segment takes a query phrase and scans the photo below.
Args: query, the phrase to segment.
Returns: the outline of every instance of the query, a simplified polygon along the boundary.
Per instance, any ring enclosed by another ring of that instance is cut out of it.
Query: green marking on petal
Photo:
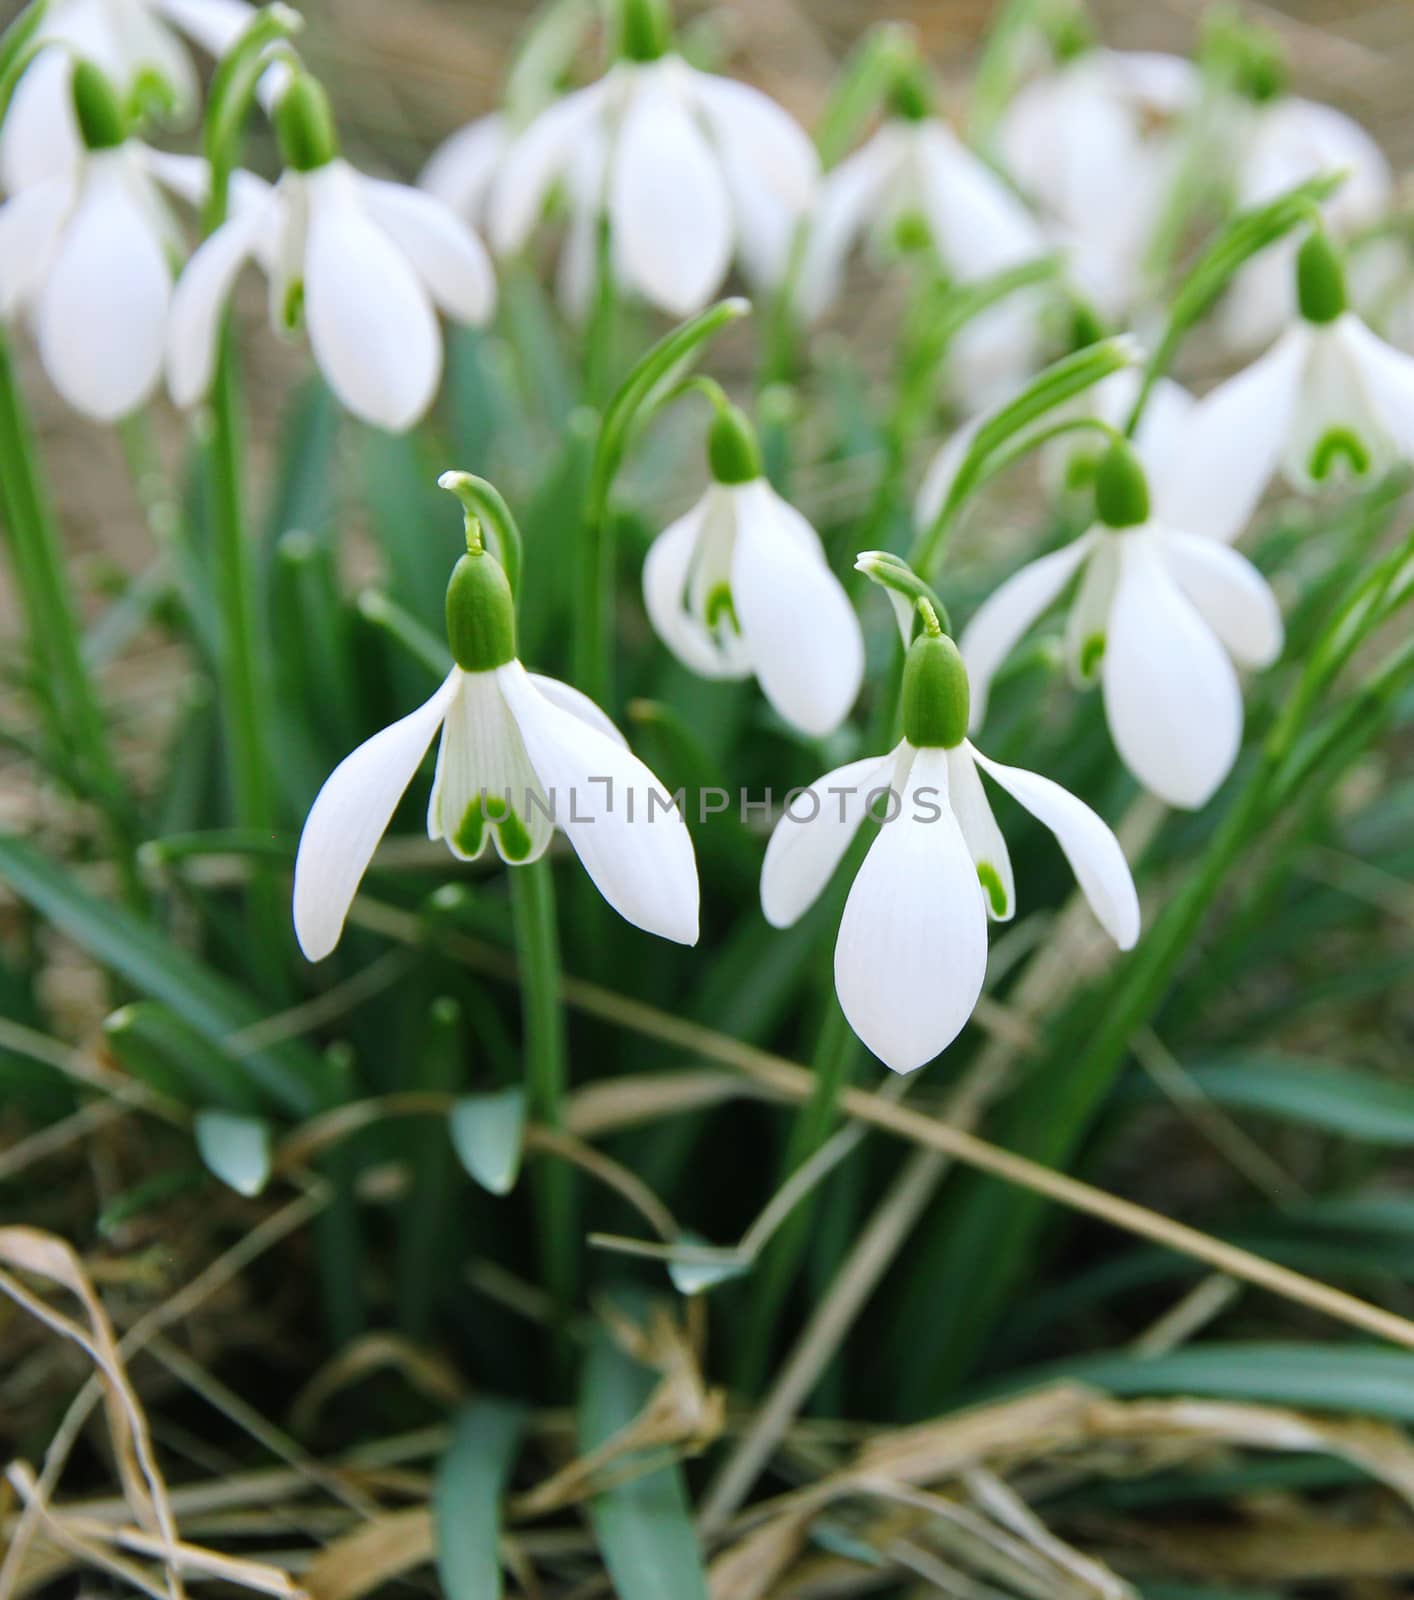
[[[301,325],[303,318],[304,294],[304,284],[302,279],[294,278],[287,283],[282,300],[280,315],[283,326],[289,331],[296,331]]]
[[[988,897],[993,914],[1001,918],[1007,911],[1007,895],[999,875],[994,867],[988,862],[979,862],[977,866],[977,873],[980,883]]]
[[[498,824],[511,815],[511,807],[506,796],[487,794],[482,797],[485,815],[492,822]]]
[[[498,847],[504,859],[510,862],[524,862],[532,851],[532,841],[529,829],[512,809],[497,825]]]
[[[457,849],[468,856],[476,856],[483,847],[486,821],[481,796],[476,796],[470,803],[453,837]]]
[[[906,255],[927,250],[932,246],[932,234],[926,219],[918,210],[908,210],[898,215],[893,232],[894,245],[899,254]]]
[[[1106,637],[1102,634],[1094,634],[1087,637],[1081,648],[1079,666],[1081,677],[1087,681],[1094,676],[1104,656],[1106,648]]]
[[[1351,475],[1362,478],[1370,469],[1372,457],[1364,442],[1350,430],[1345,428],[1334,428],[1327,431],[1318,442],[1311,455],[1309,469],[1311,477],[1318,482],[1326,481],[1342,458],[1346,461]]]
[[[740,626],[735,610],[732,594],[728,584],[722,583],[714,587],[707,597],[705,609],[706,615],[706,626],[710,632],[717,632],[720,624],[725,623],[733,633],[740,634]]]

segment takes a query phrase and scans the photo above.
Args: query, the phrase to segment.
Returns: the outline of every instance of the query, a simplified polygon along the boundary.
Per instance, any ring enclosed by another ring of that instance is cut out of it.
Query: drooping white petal
[[[828,772],[792,801],[773,830],[766,849],[761,878],[762,909],[767,921],[779,929],[791,926],[809,909],[829,882],[866,815],[871,798],[886,790],[897,753],[882,757],[871,756]]]
[[[0,205],[0,317],[9,320],[42,284],[74,200],[74,182],[67,176],[44,178]]]
[[[941,748],[917,751],[893,821],[883,823],[853,884],[843,914],[835,954],[835,986],[845,1016],[860,1039],[893,1071],[910,1072],[930,1061],[956,1037],[973,1013],[986,972],[987,924],[982,889],[962,832],[949,804],[947,754]]]
[[[920,197],[935,243],[952,270],[964,280],[982,277],[1045,252],[1041,229],[1021,199],[941,122],[928,120],[916,132],[924,180]]]
[[[372,855],[458,691],[462,673],[455,667],[433,696],[419,708],[374,736],[344,759],[325,782],[311,808],[300,839],[294,874],[294,925],[301,948],[311,962],[324,958],[337,946],[349,908]]]
[[[1293,412],[1309,352],[1309,329],[1303,324],[1291,328],[1262,358],[1200,399],[1183,433],[1182,441],[1151,481],[1154,514],[1167,525],[1230,542],[1245,527],[1275,471]]]
[[[146,4],[129,1],[115,5],[109,2],[110,23],[121,61],[121,68],[113,74],[120,88],[130,89],[145,75],[156,73],[171,93],[179,116],[187,118],[200,101],[199,81],[192,57],[179,35],[158,16],[166,8],[167,0]],[[228,43],[235,37],[224,32],[220,35]],[[220,0],[216,0],[215,14],[222,10]],[[181,0],[174,0],[178,10],[182,10]]]
[[[147,0],[153,10],[163,15],[187,36],[217,60],[226,53],[249,25],[256,9],[242,0]]]
[[[542,213],[550,191],[570,162],[578,140],[602,108],[607,80],[570,94],[541,113],[508,148],[494,181],[488,201],[491,240],[496,253],[503,255],[522,249]]]
[[[967,669],[971,692],[971,726],[975,729],[984,721],[991,682],[995,674],[1020,639],[1072,579],[1101,536],[1093,530],[1067,546],[1023,567],[992,593],[970,620],[958,642]]]
[[[498,166],[510,145],[512,134],[506,118],[501,113],[493,113],[476,120],[456,131],[435,149],[418,178],[419,187],[438,198],[472,225],[479,228],[483,223],[488,199]]]
[[[723,487],[714,484],[689,511],[657,536],[646,557],[643,572],[644,604],[655,632],[682,663],[705,678],[738,679],[748,676],[753,668],[743,639],[726,618],[712,631],[690,601],[703,586],[697,581],[703,568],[702,552],[711,545],[722,545],[725,555],[711,567],[720,565],[724,582],[730,572],[730,552],[736,534],[732,500]]]
[[[769,701],[784,719],[815,737],[832,732],[843,720],[858,694],[863,672],[863,641],[858,619],[843,587],[827,565],[817,536],[799,512],[782,500],[763,478],[731,489],[736,508],[737,534],[732,566],[731,593],[752,667]]]
[[[1134,881],[1120,845],[1112,830],[1090,807],[1055,782],[1032,772],[992,761],[969,745],[968,749],[979,766],[1054,834],[1076,878],[1077,883],[1102,926],[1121,949],[1128,950],[1137,942],[1140,926],[1140,912]]]
[[[915,523],[920,530],[930,527],[940,513],[979,428],[987,418],[986,412],[978,412],[955,430],[935,454],[926,470],[915,504]]]
[[[1121,542],[1120,571],[1101,676],[1107,719],[1120,757],[1140,783],[1171,805],[1195,810],[1205,804],[1229,772],[1240,749],[1243,715],[1241,693],[1234,667],[1219,640],[1165,566],[1161,545],[1147,532],[1114,535]]]
[[[947,752],[950,803],[983,887],[988,914],[992,920],[1009,921],[1015,910],[1015,890],[1012,866],[1005,840],[997,824],[977,770],[975,752],[965,740],[962,745]]]
[[[1359,382],[1394,447],[1405,459],[1414,460],[1414,358],[1378,337],[1354,313],[1347,313],[1338,320],[1334,331]]]
[[[859,150],[826,174],[820,186],[796,288],[796,307],[806,322],[818,319],[838,295],[843,279],[845,262],[869,216],[875,210],[904,154],[898,128],[886,126]]]
[[[373,220],[388,233],[410,262],[436,303],[453,318],[474,325],[488,320],[495,303],[495,280],[491,263],[479,238],[446,204],[434,196],[401,184],[360,176],[359,185],[362,198]]]
[[[37,304],[37,333],[42,360],[54,385],[72,406],[99,422],[111,422],[130,413],[150,395],[161,373],[165,329],[172,288],[170,268],[148,212],[134,192],[122,149],[89,156],[79,200],[65,227]]]
[[[314,355],[327,380],[345,406],[363,419],[395,432],[405,430],[420,418],[432,401],[441,374],[442,345],[434,311],[421,282],[404,255],[365,211],[349,170],[342,162],[333,162],[304,179],[310,209],[305,265],[305,316]]]
[[[169,390],[176,405],[187,408],[201,400],[208,391],[213,374],[222,317],[240,269],[256,250],[257,239],[272,219],[271,213],[252,207],[232,215],[196,249],[179,278],[173,296],[166,337],[166,371]]]
[[[463,673],[460,691],[447,712],[428,809],[427,828],[429,839],[442,839],[455,856],[475,861],[491,842],[502,859],[516,865],[534,861],[547,849],[555,828],[555,810],[539,781],[495,671]]]
[[[82,146],[72,105],[71,90],[72,59],[65,49],[55,46],[41,50],[17,82],[0,126],[0,184],[13,197],[39,182],[73,173],[82,157]]]
[[[621,125],[609,179],[608,203],[617,252],[632,286],[654,305],[680,318],[701,309],[720,285],[730,264],[733,234],[729,201],[720,165],[671,81],[652,66],[640,70]]]
[[[561,709],[579,718],[592,728],[621,745],[628,746],[622,733],[610,718],[593,700],[576,688],[560,680],[542,674],[528,673],[530,681],[538,692]]]
[[[677,942],[691,945],[697,941],[699,888],[693,847],[685,822],[652,772],[628,749],[538,692],[518,661],[499,668],[495,673],[538,777],[556,807],[556,819],[600,893],[629,923]]]
[[[1280,609],[1268,582],[1243,554],[1215,540],[1164,528],[1160,533],[1164,558],[1190,600],[1236,661],[1251,668],[1267,668],[1280,656],[1284,634]]]

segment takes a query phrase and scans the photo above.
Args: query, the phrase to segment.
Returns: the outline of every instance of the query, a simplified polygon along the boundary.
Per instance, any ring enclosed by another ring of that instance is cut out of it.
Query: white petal
[[[1186,594],[1235,660],[1245,666],[1261,669],[1272,665],[1280,655],[1283,643],[1283,625],[1279,605],[1266,579],[1245,556],[1216,540],[1166,529],[1161,534],[1164,557]]]
[[[1402,456],[1414,460],[1414,358],[1379,338],[1352,312],[1339,318],[1336,332],[1354,366],[1360,383],[1378,416],[1380,424]]]
[[[7,193],[14,195],[39,182],[73,173],[82,158],[82,146],[71,101],[71,58],[63,48],[44,48],[25,70],[13,92],[0,129],[0,178]]]
[[[561,709],[577,717],[589,726],[621,745],[627,747],[627,741],[616,725],[595,702],[576,688],[560,680],[542,674],[528,673],[530,681],[537,691]]]
[[[1023,635],[1060,594],[1094,546],[1098,533],[1090,532],[1065,547],[1023,567],[991,594],[970,620],[958,642],[968,672],[971,694],[971,727],[976,728],[984,721],[992,678]]]
[[[393,431],[403,431],[419,419],[433,400],[442,368],[441,335],[427,294],[406,258],[365,212],[343,164],[333,163],[306,178],[310,210],[305,267],[305,314],[313,351],[324,375],[345,406],[363,419]]]
[[[727,492],[715,484],[692,508],[655,539],[644,562],[643,581],[645,605],[651,624],[662,641],[683,664],[706,678],[739,679],[750,675],[751,665],[742,637],[729,628],[712,634],[688,606],[700,549],[710,537],[729,546],[734,535],[732,504]]]
[[[255,15],[255,8],[241,0],[149,0],[152,9],[163,14],[187,36],[216,58],[223,56],[243,33]]]
[[[133,191],[122,149],[90,156],[78,204],[66,226],[38,302],[37,332],[42,360],[56,388],[71,405],[99,422],[111,422],[130,413],[152,393],[161,372],[165,328],[172,290],[171,272],[150,214]]]
[[[846,260],[870,213],[877,207],[902,154],[896,129],[886,128],[827,174],[820,186],[796,288],[796,306],[805,320],[815,321],[839,295]]]
[[[940,122],[930,121],[922,125],[917,134],[925,179],[921,199],[936,245],[945,260],[963,281],[981,277],[1045,252],[1041,229],[1023,202]]]
[[[1170,526],[1230,542],[1245,527],[1275,471],[1295,406],[1310,343],[1304,324],[1290,329],[1262,358],[1200,399],[1185,429],[1181,447],[1175,449],[1164,470],[1151,481],[1155,515]]]
[[[506,118],[497,112],[476,120],[450,135],[432,154],[419,176],[419,186],[442,201],[473,226],[481,227],[488,198],[498,166],[509,146],[512,136]]]
[[[541,113],[510,146],[495,179],[488,202],[492,245],[499,255],[521,250],[541,215],[550,191],[569,163],[577,143],[590,121],[599,114],[604,96],[603,82],[574,92]]]
[[[1138,941],[1140,913],[1134,881],[1120,845],[1112,830],[1091,808],[1055,782],[1030,771],[993,762],[968,745],[977,764],[1055,835],[1082,891],[1100,923],[1122,950],[1130,949]]]
[[[1235,670],[1219,640],[1164,566],[1161,546],[1149,534],[1121,534],[1121,568],[1103,665],[1103,687],[1107,719],[1121,758],[1140,783],[1171,805],[1195,810],[1205,804],[1229,772],[1240,749],[1243,718],[1242,698]]]
[[[200,101],[199,81],[191,55],[178,35],[156,15],[161,5],[129,4],[121,7],[112,7],[114,32],[123,58],[123,69],[116,75],[119,87],[132,88],[143,74],[155,73],[170,87],[181,119],[187,118]]]
[[[1100,531],[1091,558],[1087,563],[1076,594],[1069,608],[1065,626],[1065,654],[1073,683],[1080,688],[1090,687],[1098,677],[1103,658],[1119,567],[1117,542]]]
[[[680,943],[694,944],[698,936],[698,879],[692,843],[684,821],[653,774],[631,751],[537,692],[518,661],[497,669],[497,676],[536,773],[556,807],[557,820],[603,897],[631,924]]]
[[[477,235],[440,199],[406,185],[362,177],[359,190],[370,214],[405,254],[436,303],[452,317],[467,324],[481,324],[490,317],[495,301],[495,278],[489,258]]]
[[[775,826],[766,849],[761,878],[762,909],[767,921],[777,928],[791,927],[812,905],[829,882],[866,815],[871,797],[886,789],[896,754],[872,756],[830,771],[795,798]]]
[[[680,318],[701,309],[721,284],[732,255],[732,226],[728,198],[719,163],[673,88],[650,68],[641,71],[620,130],[609,180],[609,207],[616,248],[632,286],[654,305]]]
[[[763,478],[735,488],[737,535],[732,570],[732,599],[754,670],[769,701],[784,719],[817,738],[831,732],[843,721],[858,694],[864,665],[862,631],[846,592],[825,561],[818,538],[801,515],[779,497]]]
[[[429,839],[442,839],[455,856],[464,860],[477,860],[491,841],[502,859],[515,864],[533,861],[545,852],[555,831],[554,810],[539,781],[495,671],[465,672],[457,699],[447,712],[428,809],[427,828]]]
[[[1014,916],[1015,892],[1013,871],[1006,842],[998,826],[977,771],[976,753],[968,742],[947,752],[950,803],[983,887],[989,918],[1006,922]]]
[[[894,821],[883,823],[852,886],[843,915],[835,952],[835,986],[846,1018],[860,1039],[894,1071],[909,1072],[933,1059],[957,1036],[973,1013],[987,968],[987,927],[983,896],[973,861],[948,801],[946,751],[926,748],[917,753]]]
[[[69,177],[59,176],[40,180],[0,206],[0,317],[9,320],[42,284],[74,199],[74,183]]]
[[[325,782],[311,808],[301,836],[294,872],[294,925],[301,948],[312,962],[327,956],[338,943],[350,904],[378,843],[457,692],[462,674],[455,667],[433,696],[415,711],[374,736],[344,759]]]
[[[258,238],[272,214],[251,208],[228,219],[197,248],[184,269],[174,292],[166,337],[166,368],[168,387],[177,406],[188,407],[205,397],[212,379],[222,318],[240,269],[255,251]]]

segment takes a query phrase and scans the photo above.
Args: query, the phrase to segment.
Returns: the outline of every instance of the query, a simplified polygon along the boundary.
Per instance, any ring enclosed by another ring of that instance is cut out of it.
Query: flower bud
[[[1095,504],[1099,521],[1112,528],[1123,528],[1141,525],[1150,519],[1150,501],[1146,476],[1137,454],[1127,441],[1117,438],[1102,455],[1095,470]]]
[[[273,119],[284,164],[293,171],[308,172],[325,166],[338,157],[339,147],[332,111],[327,94],[320,83],[307,72],[295,72],[276,104]]]
[[[74,66],[71,91],[76,118],[85,147],[90,151],[99,151],[117,147],[124,143],[128,134],[127,120],[116,92],[104,72],[87,60],[78,60]]]
[[[955,748],[966,737],[970,699],[967,673],[961,656],[952,639],[941,633],[936,618],[924,613],[928,629],[911,644],[906,657],[902,685],[904,739],[917,748],[932,747]]]
[[[472,518],[468,524],[468,551],[455,565],[446,593],[446,617],[448,640],[454,660],[465,672],[490,671],[516,659],[515,604],[506,574],[498,561],[483,547],[478,524]]]
[[[646,63],[658,60],[668,51],[671,39],[671,12],[665,0],[619,0],[619,54],[622,59]]]
[[[1296,268],[1298,299],[1301,315],[1308,323],[1323,324],[1333,322],[1345,311],[1347,304],[1344,267],[1339,253],[1324,231],[1317,229],[1305,240],[1298,254]]]
[[[707,448],[710,471],[715,481],[725,485],[736,485],[753,481],[763,475],[762,457],[754,428],[743,411],[732,404],[722,404],[718,408],[709,430]]]

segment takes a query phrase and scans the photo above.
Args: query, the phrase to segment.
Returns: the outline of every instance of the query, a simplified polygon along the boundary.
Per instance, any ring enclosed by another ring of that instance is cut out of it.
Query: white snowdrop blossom
[[[1234,663],[1253,669],[1269,666],[1280,654],[1284,635],[1279,609],[1267,582],[1250,562],[1222,541],[1217,530],[1191,518],[1195,500],[1183,500],[1182,486],[1202,486],[1216,476],[1216,464],[1191,445],[1155,477],[1152,515],[1148,484],[1135,452],[1121,440],[1109,447],[1095,474],[1097,524],[1072,543],[1023,567],[988,597],[964,630],[959,644],[973,685],[972,724],[981,725],[994,674],[1034,622],[1078,579],[1065,628],[1065,651],[1073,678],[1082,687],[1099,679],[1109,728],[1122,761],[1141,784],[1172,806],[1193,809],[1203,806],[1228,774],[1240,750],[1243,722],[1242,692]]]
[[[999,149],[1004,166],[1035,205],[1056,245],[1065,252],[1076,284],[1106,317],[1122,317],[1143,294],[1146,258],[1179,158],[1178,128],[1198,97],[1198,71],[1183,58],[1156,53],[1091,49],[1022,87],[1006,111],[999,130]]]
[[[1330,242],[1319,232],[1302,243],[1297,259],[1298,300],[1302,313],[1263,356],[1210,392],[1196,405],[1187,446],[1201,470],[1173,470],[1167,492],[1185,526],[1201,527],[1217,538],[1231,539],[1244,527],[1272,479],[1279,473],[1295,488],[1305,492],[1378,474],[1400,460],[1414,461],[1414,358],[1379,339],[1346,304],[1343,268]]]
[[[433,739],[441,733],[426,830],[461,860],[476,860],[490,843],[510,867],[542,857],[556,828],[563,831],[595,885],[614,909],[633,925],[686,945],[698,940],[699,887],[693,846],[683,818],[653,773],[632,753],[615,726],[588,697],[559,680],[528,673],[516,657],[513,604],[503,570],[470,534],[469,551],[454,572],[448,591],[448,629],[456,664],[428,701],[354,750],[333,772],[317,795],[302,832],[294,873],[293,914],[296,934],[307,959],[318,961],[335,949],[361,878]]]
[[[781,498],[762,474],[756,442],[744,415],[729,407],[714,422],[708,448],[715,480],[695,506],[656,538],[645,561],[642,586],[649,619],[661,639],[682,663],[703,677],[729,679],[756,676],[769,702],[784,720],[808,735],[824,736],[840,725],[858,694],[865,664],[861,628],[842,584],[830,569],[818,534],[798,511]]]
[[[184,241],[161,190],[166,186],[188,199],[205,185],[205,163],[193,158],[162,155],[125,136],[125,119],[99,70],[86,63],[77,68],[72,83],[84,110],[85,136],[77,160],[61,172],[37,180],[0,206],[0,319],[32,318],[44,370],[67,403],[97,422],[110,423],[127,415],[148,400],[161,375],[163,347],[173,293],[173,265],[185,251]]]
[[[1236,201],[1240,208],[1256,207],[1315,177],[1344,173],[1343,182],[1320,207],[1324,227],[1337,239],[1348,239],[1379,221],[1389,209],[1394,188],[1389,164],[1376,143],[1357,122],[1334,108],[1293,97],[1283,97],[1244,108],[1237,136],[1238,151]],[[1289,324],[1296,311],[1293,267],[1300,241],[1289,235],[1245,264],[1220,307],[1219,328],[1224,338],[1235,350],[1265,347]]]
[[[490,238],[499,255],[524,248],[557,182],[570,189],[571,223],[561,278],[561,294],[573,308],[588,303],[595,270],[598,218],[608,216],[612,270],[621,285],[675,318],[699,311],[720,288],[734,257],[758,286],[773,287],[784,273],[796,226],[814,201],[819,165],[813,146],[796,122],[765,94],[744,84],[696,70],[672,53],[653,60],[621,60],[599,82],[574,92],[541,113],[515,140],[500,165],[489,200]]]
[[[496,112],[477,119],[446,138],[430,156],[418,179],[418,186],[447,205],[479,233],[486,229],[488,202],[499,167],[515,136],[506,115]]]
[[[818,318],[839,295],[849,252],[866,229],[887,245],[912,223],[920,220],[944,268],[961,281],[971,281],[1044,254],[1047,247],[1041,228],[1023,201],[936,116],[891,117],[863,147],[826,175],[812,219],[796,293],[798,310],[808,319]]]
[[[911,645],[904,675],[904,740],[889,754],[860,759],[827,774],[792,798],[768,843],[761,883],[763,913],[777,927],[791,926],[822,893],[868,815],[877,815],[881,824],[849,891],[835,947],[835,984],[841,1008],[858,1037],[892,1070],[909,1073],[933,1059],[957,1037],[975,1008],[986,975],[988,918],[1007,921],[1015,911],[1015,888],[1007,846],[991,810],[981,774],[998,784],[1054,834],[1099,922],[1120,947],[1128,950],[1138,939],[1140,916],[1135,886],[1118,841],[1097,813],[1048,778],[988,759],[967,740],[967,680],[956,647],[947,638],[925,632]]]
[[[227,220],[196,249],[176,289],[167,347],[167,381],[176,404],[188,407],[204,399],[212,379],[222,318],[236,279],[245,262],[255,259],[270,279],[271,322],[278,330],[304,323],[318,368],[345,408],[365,421],[399,432],[419,421],[435,396],[442,372],[443,346],[437,310],[463,323],[484,324],[494,307],[495,283],[490,261],[478,237],[441,201],[417,188],[363,175],[338,155],[322,91],[308,78],[296,77],[278,102],[277,121],[287,130],[300,119],[304,131],[281,133],[288,167],[273,188],[246,174]]]
[[[75,59],[87,60],[102,70],[123,100],[130,103],[153,95],[167,101],[177,117],[188,118],[199,102],[199,79],[186,39],[218,59],[235,42],[255,13],[246,0],[54,0],[40,24],[35,43],[43,45],[18,82],[0,130],[0,183],[12,195],[38,181],[66,173],[82,155],[82,143],[73,108],[71,81]]]

